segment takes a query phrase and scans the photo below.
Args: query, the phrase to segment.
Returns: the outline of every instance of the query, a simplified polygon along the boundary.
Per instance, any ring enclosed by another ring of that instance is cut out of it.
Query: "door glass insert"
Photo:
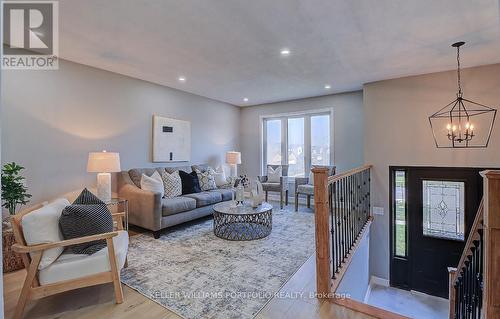
[[[395,256],[406,257],[406,171],[402,170],[399,170],[395,172],[394,208],[395,214]]]
[[[433,237],[456,240],[464,240],[464,221],[465,191],[465,182],[447,181],[423,180],[423,235]]]

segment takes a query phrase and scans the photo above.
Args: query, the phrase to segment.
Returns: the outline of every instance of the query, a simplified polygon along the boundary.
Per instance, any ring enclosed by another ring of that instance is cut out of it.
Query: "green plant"
[[[2,170],[1,177],[1,185],[2,199],[3,203],[2,206],[8,209],[10,214],[13,215],[15,214],[18,205],[26,205],[29,201],[29,199],[33,196],[27,192],[27,188],[24,184],[25,178],[19,174],[25,168],[13,162],[4,165]]]

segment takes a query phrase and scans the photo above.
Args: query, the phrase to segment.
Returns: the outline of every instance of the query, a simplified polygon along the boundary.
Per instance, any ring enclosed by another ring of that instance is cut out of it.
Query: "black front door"
[[[391,285],[423,292],[428,294],[448,298],[448,276],[447,267],[454,267],[458,264],[471,226],[473,222],[482,197],[482,179],[479,173],[483,168],[440,168],[418,167],[391,167],[391,184],[394,190],[392,200],[394,204],[391,214],[391,219],[393,223],[391,241]],[[403,196],[404,205],[401,204],[400,196]],[[404,174],[404,184],[402,178]]]

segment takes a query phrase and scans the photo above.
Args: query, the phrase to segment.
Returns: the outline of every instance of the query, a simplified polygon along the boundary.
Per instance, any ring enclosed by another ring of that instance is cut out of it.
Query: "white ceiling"
[[[467,41],[462,56],[463,66],[485,65],[500,62],[500,19],[499,0],[248,0],[61,0],[59,5],[60,15],[60,54],[62,58],[160,84],[236,105],[250,105],[322,95],[361,89],[363,83],[385,79],[452,69],[455,67],[455,51],[449,45],[459,40]],[[285,47],[291,49],[291,55],[285,58],[280,56],[280,50]],[[182,74],[188,80],[181,84],[177,79]],[[324,84],[331,84],[331,90],[324,90]],[[244,97],[250,98],[248,103],[243,102]]]

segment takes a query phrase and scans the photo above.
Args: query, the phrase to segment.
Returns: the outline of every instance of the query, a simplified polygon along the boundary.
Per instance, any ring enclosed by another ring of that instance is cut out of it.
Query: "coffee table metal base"
[[[218,237],[228,240],[239,241],[246,241],[264,238],[270,234],[272,230],[272,210],[255,214],[241,214],[243,215],[226,214],[215,211],[214,214],[214,234]]]

